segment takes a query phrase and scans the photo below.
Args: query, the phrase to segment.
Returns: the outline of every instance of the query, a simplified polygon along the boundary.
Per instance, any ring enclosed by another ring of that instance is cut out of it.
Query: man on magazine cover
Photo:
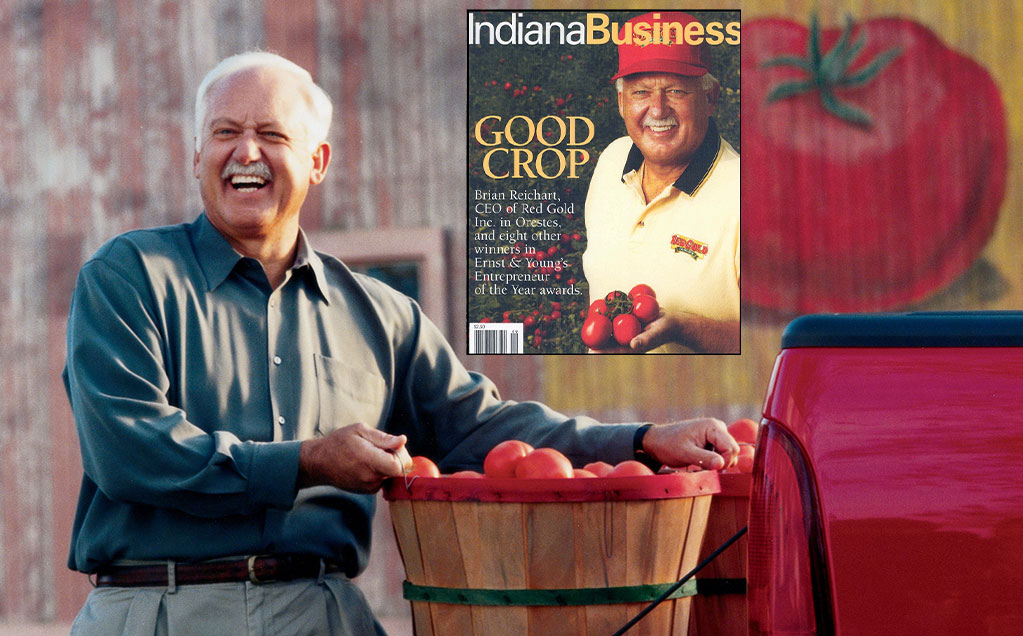
[[[691,45],[684,40],[640,45],[627,40],[618,46],[619,66],[615,76],[619,110],[629,135],[613,142],[602,152],[590,183],[585,210],[587,245],[583,258],[584,273],[589,285],[591,302],[615,290],[627,291],[640,282],[653,288],[663,313],[620,351],[737,353],[739,349],[739,155],[719,134],[713,117],[720,87],[711,70],[705,44]],[[669,33],[668,24],[688,25],[696,19],[682,12],[662,12],[633,17],[628,24],[661,22],[661,33]]]
[[[376,492],[384,479],[402,475],[404,444],[448,470],[480,467],[487,450],[509,437],[560,449],[573,460],[650,458],[659,463],[721,468],[734,462],[739,448],[719,420],[704,418],[655,426],[643,423],[603,425],[585,417],[568,418],[538,403],[503,401],[489,379],[465,369],[441,334],[413,300],[313,249],[298,222],[308,190],[321,182],[332,158],[327,136],[332,116],[331,101],[305,70],[276,55],[257,51],[226,58],[207,75],[197,91],[194,169],[206,210],[191,223],[129,232],[107,242],[81,269],[71,305],[64,378],[80,440],[84,471],[69,556],[69,567],[89,574],[96,585],[74,624],[72,634],[337,634],[361,636],[384,633],[352,579],[366,567]]]

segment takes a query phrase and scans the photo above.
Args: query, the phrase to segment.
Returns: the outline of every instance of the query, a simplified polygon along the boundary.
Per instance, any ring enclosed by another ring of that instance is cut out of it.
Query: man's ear
[[[712,82],[711,88],[706,92],[709,108],[709,115],[713,115],[716,111],[719,102],[721,87],[718,82]]]
[[[314,151],[312,156],[313,166],[310,176],[310,184],[315,186],[324,180],[327,168],[330,162],[331,154],[331,148],[328,142],[321,142]]]
[[[623,120],[625,119],[624,114],[623,91],[616,91],[617,97],[617,101],[619,113]]]
[[[199,166],[199,161],[200,159],[198,145],[198,139],[194,139],[193,164],[193,171],[194,177],[198,179],[200,177]]]

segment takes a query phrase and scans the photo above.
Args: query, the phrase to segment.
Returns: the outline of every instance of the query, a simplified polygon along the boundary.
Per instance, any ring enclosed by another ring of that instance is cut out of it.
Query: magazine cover
[[[738,295],[739,11],[470,11],[468,15],[467,290],[468,353],[475,354],[529,353],[641,353],[650,348],[657,352],[738,352]],[[703,103],[714,102],[705,132],[697,130],[685,159],[694,168],[665,180],[654,168],[652,151],[631,154],[629,119],[640,100],[661,100],[654,110],[644,106],[646,135],[673,135],[680,119],[684,130],[689,93],[711,86]],[[700,312],[708,324],[727,324],[727,342],[690,343],[686,346],[635,346],[669,323],[667,316],[693,313],[693,302],[716,306]],[[714,210],[709,219],[729,209],[721,228],[701,229],[664,226],[675,199],[659,200],[653,189],[674,181],[674,198],[690,199]],[[682,85],[635,86],[637,78],[663,78],[667,72]],[[615,227],[619,215],[629,219],[629,227]]]

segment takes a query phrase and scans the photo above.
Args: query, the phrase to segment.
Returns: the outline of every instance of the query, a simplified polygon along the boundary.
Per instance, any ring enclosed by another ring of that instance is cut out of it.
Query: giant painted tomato
[[[484,473],[487,477],[506,478],[514,477],[516,464],[533,450],[533,446],[518,440],[506,440],[494,446],[484,459]]]
[[[782,312],[878,310],[921,300],[951,282],[975,260],[993,231],[1006,186],[1007,146],[1005,114],[999,89],[982,65],[949,48],[927,27],[906,18],[877,18],[854,25],[844,37],[838,29],[823,29],[815,39],[816,19],[808,27],[784,19],[757,19],[743,23],[742,60],[742,248],[748,273],[743,275],[743,297],[757,305]],[[814,74],[812,58],[821,63]]]
[[[591,349],[600,349],[604,348],[609,344],[612,334],[612,324],[610,319],[603,315],[594,313],[588,316],[583,323],[581,331],[581,337],[584,344]]]
[[[613,322],[613,334],[615,341],[624,346],[628,345],[630,341],[642,331],[642,328],[638,318],[632,314],[623,314],[616,317]]]
[[[552,448],[539,448],[534,450],[517,462],[515,472],[516,478],[539,479],[573,478],[574,474],[572,465],[565,455]]]

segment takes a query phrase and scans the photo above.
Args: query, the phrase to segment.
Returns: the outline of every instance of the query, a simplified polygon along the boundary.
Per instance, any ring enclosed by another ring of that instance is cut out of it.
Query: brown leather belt
[[[96,587],[109,587],[168,586],[172,584],[170,575],[173,570],[173,585],[203,584],[246,581],[259,584],[308,578],[319,578],[322,564],[324,573],[340,572],[341,568],[335,563],[312,556],[301,555],[255,556],[244,559],[198,563],[179,563],[154,565],[105,567],[97,572]]]

